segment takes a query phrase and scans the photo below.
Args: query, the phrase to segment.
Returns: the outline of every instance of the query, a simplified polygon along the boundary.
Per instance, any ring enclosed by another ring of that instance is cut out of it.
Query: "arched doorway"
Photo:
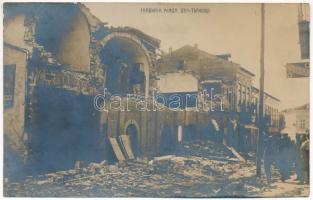
[[[138,136],[139,132],[138,127],[134,124],[132,123],[128,125],[125,132],[126,132],[126,135],[129,136],[130,140],[131,149],[135,158],[139,157],[141,152],[140,149],[139,138]]]
[[[160,141],[159,148],[159,155],[168,155],[173,154],[175,153],[177,141],[176,141],[171,129],[168,125],[166,125],[162,128]]]
[[[108,93],[121,95],[122,96],[128,94],[135,94],[148,95],[149,83],[149,72],[150,60],[149,55],[147,51],[140,41],[135,39],[135,37],[127,34],[119,34],[115,33],[114,35],[107,36],[102,42],[103,47],[100,52],[100,58],[102,63],[105,67],[106,72],[105,85],[107,89]]]

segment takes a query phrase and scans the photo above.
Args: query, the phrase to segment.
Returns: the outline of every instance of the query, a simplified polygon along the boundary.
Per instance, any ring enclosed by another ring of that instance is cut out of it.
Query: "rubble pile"
[[[247,196],[252,191],[261,190],[249,182],[255,174],[255,168],[254,163],[236,161],[235,159],[229,160],[226,159],[222,160],[196,156],[190,155],[181,156],[176,156],[172,155],[157,157],[150,161],[136,160],[130,160],[110,165],[105,161],[98,163],[90,163],[87,167],[76,168],[64,171],[31,177],[26,177],[26,179],[18,183],[9,183],[5,187],[4,191],[6,196],[14,196],[23,197],[27,196],[46,197],[204,197],[227,196]],[[205,154],[206,148],[197,144],[188,144],[190,152]],[[225,154],[218,152],[216,158]],[[205,155],[213,157],[212,152]]]
[[[216,158],[224,159],[235,158],[231,151],[226,148],[227,147],[222,144],[218,144],[213,142],[209,140],[208,141],[202,140],[197,140],[199,141],[187,142],[183,143],[181,150],[181,155],[190,156],[196,156],[208,158],[213,158],[218,159]]]

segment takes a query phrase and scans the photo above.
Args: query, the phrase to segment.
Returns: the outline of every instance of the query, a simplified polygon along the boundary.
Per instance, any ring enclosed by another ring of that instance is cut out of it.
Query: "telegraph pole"
[[[261,5],[261,38],[260,59],[260,85],[259,98],[258,127],[259,128],[258,139],[257,149],[256,162],[257,176],[260,177],[261,175],[262,158],[263,154],[263,144],[264,138],[263,136],[264,122],[263,106],[264,102],[264,54],[265,26],[265,6],[263,2]]]

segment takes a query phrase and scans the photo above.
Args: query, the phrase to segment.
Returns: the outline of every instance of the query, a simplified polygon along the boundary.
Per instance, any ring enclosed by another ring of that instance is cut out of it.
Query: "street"
[[[92,163],[85,167],[78,169],[73,169],[42,175],[27,177],[23,180],[18,182],[10,182],[5,185],[5,196],[27,197],[31,196],[35,197],[256,197],[307,196],[309,193],[309,185],[298,185],[293,176],[283,184],[280,180],[278,171],[274,167],[272,171],[273,181],[269,186],[264,176],[258,179],[255,176],[256,169],[253,160],[240,161],[235,157],[221,144],[201,141],[190,144],[184,144],[181,153],[177,156],[170,155],[155,158],[149,161],[139,160],[128,161],[111,165],[104,161],[100,163]]]

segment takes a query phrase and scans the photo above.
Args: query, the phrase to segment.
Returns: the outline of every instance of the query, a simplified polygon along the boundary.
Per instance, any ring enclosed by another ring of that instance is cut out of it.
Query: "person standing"
[[[309,183],[309,133],[305,138],[305,139],[302,143],[300,149],[302,153],[303,161],[303,171],[304,175],[303,179],[304,178],[303,182],[307,184]]]
[[[272,135],[267,135],[265,136],[264,145],[264,164],[265,172],[268,184],[272,183],[271,182],[271,166],[273,163],[275,155],[274,146],[275,148],[274,140]]]
[[[281,178],[282,182],[283,182],[289,178],[291,177],[293,163],[295,159],[293,152],[293,145],[289,137],[285,134],[281,134],[279,139],[278,142],[278,155],[276,159],[276,163],[281,176]]]
[[[297,176],[297,180],[301,182],[302,181],[304,177],[302,168],[303,170],[302,164],[303,166],[302,157],[302,153],[300,149],[302,143],[304,139],[303,134],[298,134],[300,133],[296,134],[295,152],[295,168]]]

